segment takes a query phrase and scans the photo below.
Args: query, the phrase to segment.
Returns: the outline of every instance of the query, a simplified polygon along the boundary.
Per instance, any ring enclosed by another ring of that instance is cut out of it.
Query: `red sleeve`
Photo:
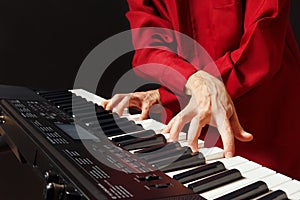
[[[264,80],[272,77],[280,68],[282,61],[284,47],[287,27],[289,22],[289,12],[290,0],[251,0],[247,1],[246,0],[244,20],[244,33],[240,43],[239,48],[231,52],[227,52],[224,56],[215,61],[218,70],[208,65],[202,69],[216,76],[221,74],[223,80],[229,93],[233,99],[237,98],[258,85]]]
[[[141,77],[157,82],[171,90],[172,92],[180,95],[184,94],[184,90],[186,82],[189,76],[198,70],[188,62],[177,55],[177,49],[176,36],[174,36],[173,26],[169,19],[168,13],[164,5],[161,1],[143,0],[128,0],[129,11],[126,15],[130,23],[132,31],[132,36],[133,44],[136,50],[132,63],[135,71]],[[151,29],[151,28],[135,30],[137,28],[142,28],[145,27],[153,27],[166,28],[164,29]]]

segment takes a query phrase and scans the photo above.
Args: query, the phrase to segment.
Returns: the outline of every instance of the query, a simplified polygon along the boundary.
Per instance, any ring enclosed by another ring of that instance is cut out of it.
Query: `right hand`
[[[150,110],[151,107],[155,104],[159,104],[160,100],[160,97],[158,89],[154,90],[151,90],[143,92],[137,92],[125,94],[118,94],[114,95],[111,99],[103,101],[102,106],[107,110],[112,110],[117,113],[121,116],[123,113],[125,108],[129,107],[134,108],[141,111],[141,116],[140,114],[139,120],[143,120],[148,118]]]

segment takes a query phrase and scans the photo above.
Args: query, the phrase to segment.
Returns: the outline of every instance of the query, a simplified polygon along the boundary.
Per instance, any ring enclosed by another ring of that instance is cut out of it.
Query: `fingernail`
[[[231,152],[226,152],[225,156],[226,158],[230,158],[233,157],[233,153]]]

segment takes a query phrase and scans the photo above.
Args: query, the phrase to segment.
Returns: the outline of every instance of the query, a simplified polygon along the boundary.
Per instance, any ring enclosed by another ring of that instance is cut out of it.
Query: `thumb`
[[[150,107],[148,103],[143,103],[141,110],[142,110],[141,114],[139,118],[139,120],[143,120],[147,119],[149,115]]]

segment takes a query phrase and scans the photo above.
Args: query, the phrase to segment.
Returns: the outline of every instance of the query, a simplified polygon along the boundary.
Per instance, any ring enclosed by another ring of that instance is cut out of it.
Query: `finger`
[[[234,136],[239,140],[245,142],[247,142],[253,140],[253,135],[245,131],[244,130],[240,124],[238,119],[237,114],[235,110],[233,110],[233,114],[231,118],[230,117],[230,122]]]
[[[118,113],[118,114],[120,117],[123,113],[125,108],[127,108],[129,104],[130,98],[130,96],[125,96],[117,105],[113,110],[113,111]]]
[[[142,110],[141,114],[139,118],[141,120],[147,119],[149,115],[150,110],[150,106],[148,100],[146,103],[145,101],[142,105],[142,109],[140,110]]]
[[[188,143],[191,148],[193,152],[197,152],[198,150],[198,139],[201,133],[201,131],[203,126],[199,117],[197,116],[191,120],[191,121],[188,132],[188,138],[187,136]]]
[[[101,106],[105,109],[106,109],[107,105],[108,104],[110,100],[105,100],[101,102]]]
[[[175,118],[172,126],[170,130],[170,136],[169,140],[172,141],[178,141],[179,134],[183,128],[186,123],[186,121],[184,121],[184,118],[182,114],[180,112]]]
[[[227,115],[223,115],[222,117],[216,120],[217,127],[220,133],[222,139],[224,150],[224,154],[226,158],[228,158],[233,157],[235,152],[234,137],[230,124],[230,123],[227,117],[223,117]]]
[[[171,127],[173,126],[174,120],[176,118],[172,118],[164,129],[163,128],[162,134],[169,133],[170,133]]]
[[[111,110],[119,104],[120,102],[126,95],[122,94],[117,94],[113,96],[106,106],[107,111],[108,110]]]

